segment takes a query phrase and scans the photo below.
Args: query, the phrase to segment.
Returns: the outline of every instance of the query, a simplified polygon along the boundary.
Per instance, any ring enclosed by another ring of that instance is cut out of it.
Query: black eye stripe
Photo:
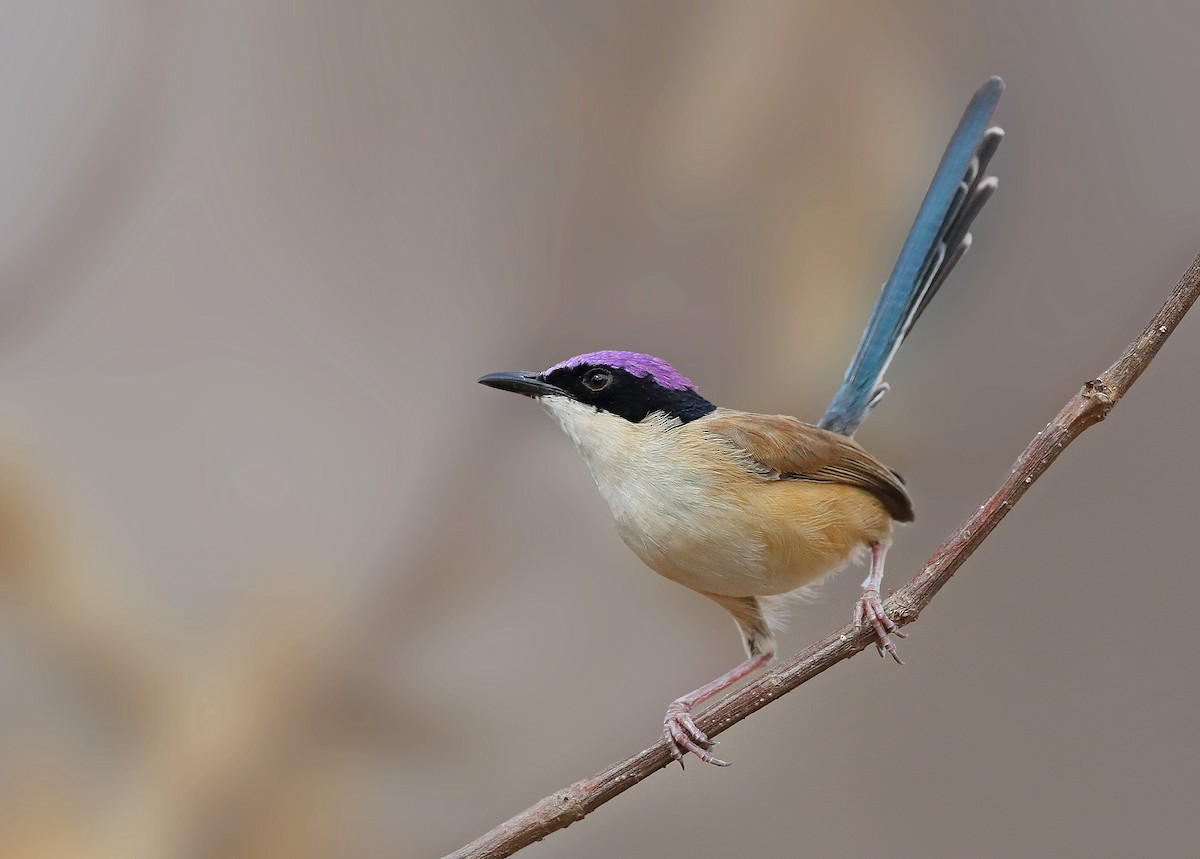
[[[716,408],[696,391],[664,388],[651,376],[637,376],[622,368],[600,365],[578,366],[560,368],[545,375],[545,380],[555,385],[577,401],[637,423],[654,413],[662,413],[686,423],[710,413]]]

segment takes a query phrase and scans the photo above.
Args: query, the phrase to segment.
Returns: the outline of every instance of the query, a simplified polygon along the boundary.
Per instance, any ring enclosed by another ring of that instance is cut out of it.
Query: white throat
[[[540,406],[555,420],[568,436],[588,466],[601,491],[608,497],[606,485],[629,475],[632,468],[645,468],[648,464],[647,459],[659,459],[668,452],[664,449],[665,432],[679,425],[678,419],[655,415],[639,423],[635,423],[564,396],[540,397]]]
[[[563,428],[585,461],[600,492],[611,509],[621,538],[645,563],[660,574],[698,590],[720,592],[731,571],[748,571],[757,578],[761,564],[761,547],[756,541],[748,545],[742,535],[744,517],[737,514],[736,499],[724,499],[713,487],[719,471],[710,467],[720,452],[696,449],[704,435],[689,432],[679,419],[657,413],[637,424],[562,396],[543,397],[540,404]]]

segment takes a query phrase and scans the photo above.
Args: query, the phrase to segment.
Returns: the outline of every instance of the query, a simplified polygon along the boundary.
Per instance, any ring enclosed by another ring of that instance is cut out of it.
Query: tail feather
[[[843,383],[818,426],[851,436],[888,389],[882,378],[897,350],[957,262],[970,247],[972,239],[969,230],[973,220],[997,188],[997,180],[985,172],[1004,134],[1001,129],[987,127],[1004,87],[1001,78],[993,77],[976,92],[952,137],[891,274],[873,310],[856,353],[844,377]]]

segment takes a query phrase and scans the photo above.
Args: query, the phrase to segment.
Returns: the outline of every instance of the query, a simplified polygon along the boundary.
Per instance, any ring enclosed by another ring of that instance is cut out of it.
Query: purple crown
[[[548,369],[546,375],[558,369],[570,368],[587,364],[602,365],[625,370],[633,375],[641,377],[651,376],[661,387],[674,390],[696,390],[696,386],[664,360],[645,354],[623,351],[599,351],[573,357]]]

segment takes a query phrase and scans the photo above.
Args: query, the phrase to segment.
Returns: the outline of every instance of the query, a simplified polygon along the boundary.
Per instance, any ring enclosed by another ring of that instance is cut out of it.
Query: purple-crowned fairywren
[[[885,611],[879,591],[894,522],[912,522],[914,509],[901,477],[854,442],[852,435],[888,389],[882,378],[899,346],[971,242],[970,224],[998,185],[985,171],[1004,133],[988,125],[1004,84],[994,76],[976,92],[949,144],[834,400],[816,426],[788,416],[754,414],[717,407],[703,397],[692,382],[663,360],[634,352],[602,351],[579,355],[539,373],[502,371],[481,377],[481,384],[534,397],[570,437],[612,511],[620,538],[654,571],[715,601],[732,615],[740,628],[748,658],[735,668],[668,705],[662,733],[676,761],[689,751],[707,763],[727,765],[711,754],[713,743],[693,722],[692,709],[768,663],[777,651],[772,625],[777,619],[778,598],[835,572],[861,552],[870,552],[870,568],[852,618],[873,627],[879,649],[899,661],[891,636],[903,637]]]

